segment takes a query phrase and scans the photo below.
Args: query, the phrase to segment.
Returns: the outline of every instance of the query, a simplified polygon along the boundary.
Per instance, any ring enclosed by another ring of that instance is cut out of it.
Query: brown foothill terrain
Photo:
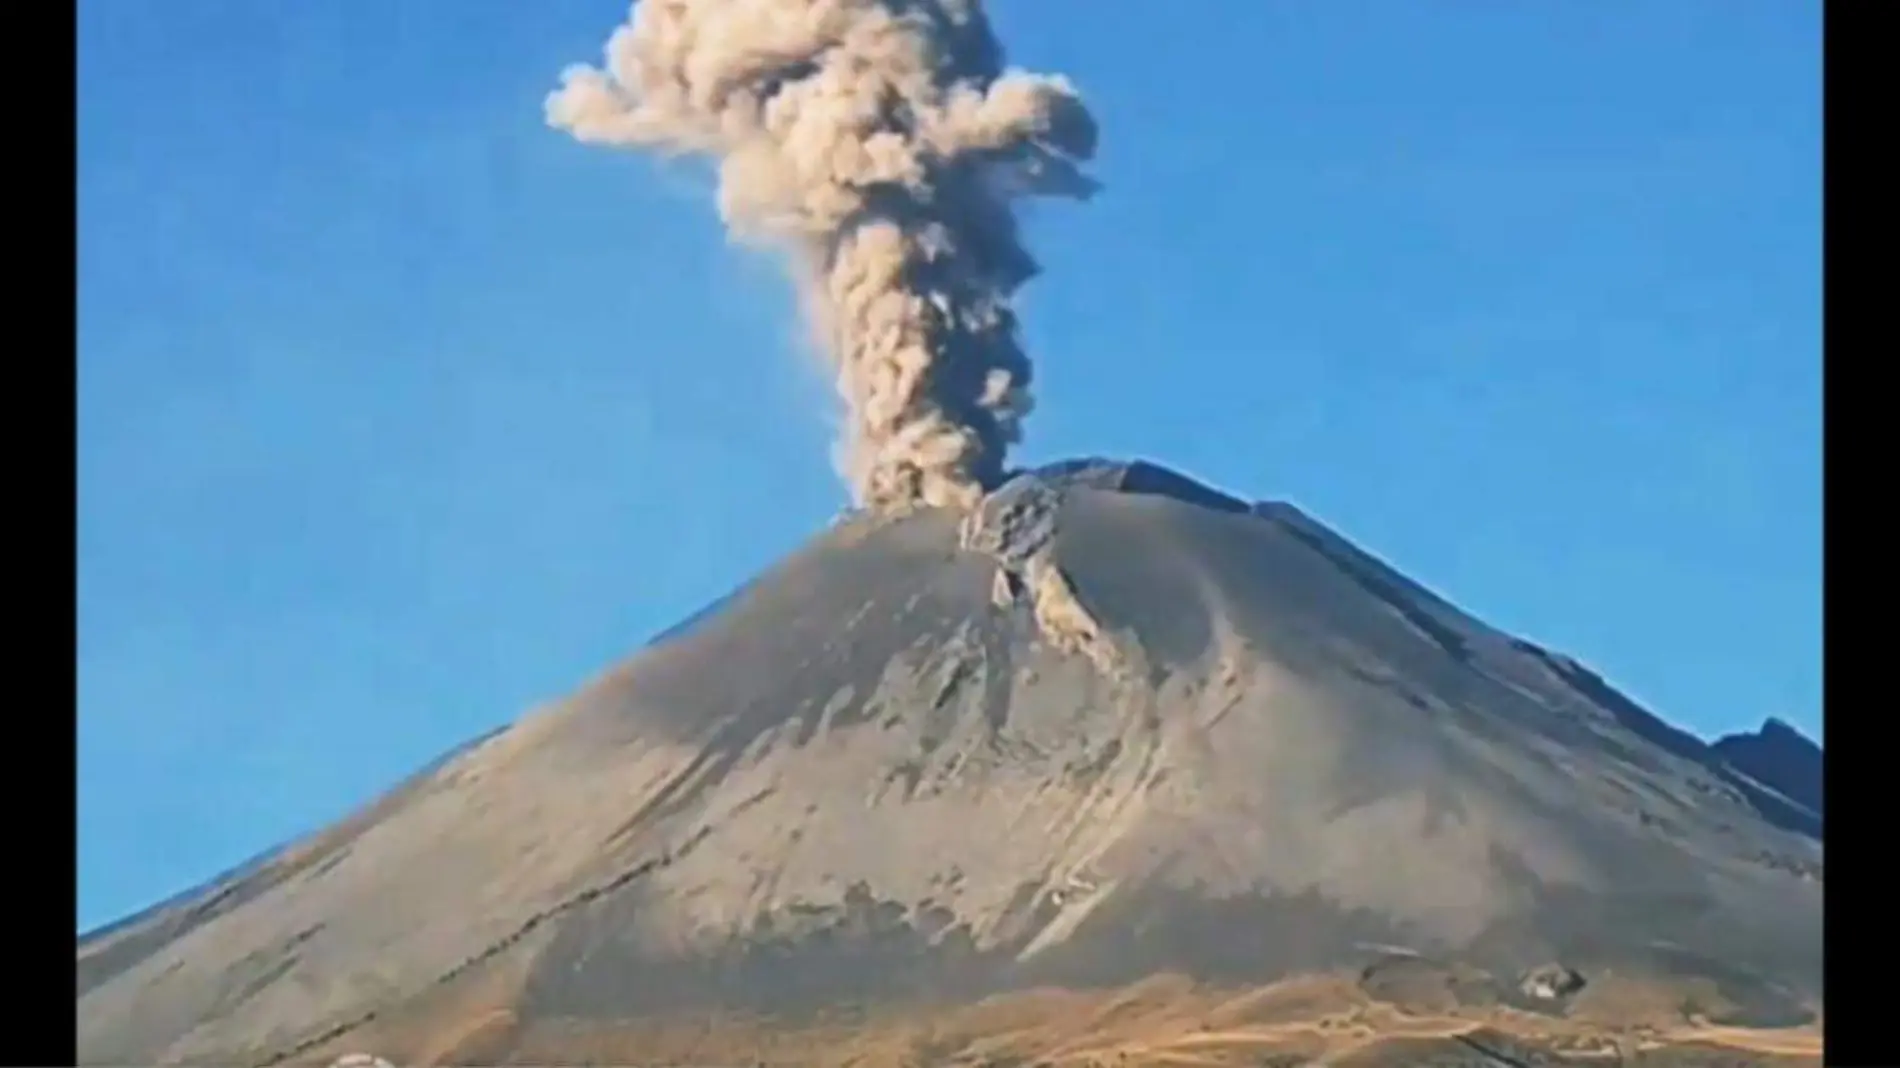
[[[765,574],[570,697],[449,755],[352,818],[183,896],[78,940],[80,1064],[324,1064],[358,1051],[400,1064],[1205,1065],[1818,1064],[1821,1027],[1821,751],[1782,725],[1712,745],[1666,725],[1571,659],[1486,627],[1287,504],[1245,504],[1148,464],[1062,464],[1009,484],[969,524],[928,508],[896,518],[848,516]]]

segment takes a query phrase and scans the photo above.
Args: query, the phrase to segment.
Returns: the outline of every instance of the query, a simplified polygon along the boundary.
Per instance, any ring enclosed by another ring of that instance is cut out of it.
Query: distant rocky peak
[[[1824,815],[1824,758],[1821,746],[1784,720],[1770,716],[1757,731],[1726,735],[1712,744],[1715,753],[1731,766],[1819,815]]]

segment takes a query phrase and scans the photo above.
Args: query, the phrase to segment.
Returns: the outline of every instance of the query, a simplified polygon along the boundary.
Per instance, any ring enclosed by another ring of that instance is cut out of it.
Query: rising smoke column
[[[1010,200],[1029,193],[1086,197],[1095,187],[1076,164],[1094,154],[1096,124],[1065,79],[1002,69],[1002,53],[977,0],[643,0],[607,44],[607,70],[571,67],[547,103],[548,121],[583,141],[713,157],[719,162],[721,214],[736,237],[785,249],[848,412],[839,461],[858,503],[879,510],[924,503],[967,510],[1002,475],[1004,457],[1030,407],[1030,366],[1018,343],[1010,297],[1038,269],[1019,240]]]

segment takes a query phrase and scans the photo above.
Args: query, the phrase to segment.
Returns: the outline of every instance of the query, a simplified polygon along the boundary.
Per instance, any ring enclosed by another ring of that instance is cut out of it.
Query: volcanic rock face
[[[1770,717],[1758,731],[1727,736],[1718,740],[1713,747],[1717,754],[1738,770],[1820,816],[1824,816],[1823,757],[1820,747],[1780,720]]]
[[[1107,987],[1166,972],[1232,985],[1345,973],[1399,1001],[1429,972],[1439,996],[1554,1012],[1620,982],[1678,991],[1687,1011],[1770,1027],[1800,1022],[1820,1000],[1822,851],[1819,812],[1639,709],[1576,663],[1483,626],[1285,504],[1248,505],[1146,464],[1078,463],[1016,479],[966,521],[938,511],[844,521],[719,606],[568,699],[447,758],[350,820],[190,895],[80,940],[78,994],[81,1063],[280,1063],[369,1048],[397,1063],[442,1056],[482,1028],[489,1063],[521,1050],[524,1033],[725,1010],[805,1020],[842,1006],[953,1005],[1028,986]]]

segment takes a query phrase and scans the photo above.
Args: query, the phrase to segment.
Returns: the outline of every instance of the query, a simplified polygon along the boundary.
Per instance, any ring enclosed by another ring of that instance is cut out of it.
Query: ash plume
[[[784,250],[847,411],[839,464],[858,504],[882,511],[922,504],[967,510],[1002,478],[1004,457],[1031,406],[1029,363],[1018,342],[1010,296],[1038,269],[1019,239],[1010,201],[1031,194],[1087,197],[1096,186],[1078,168],[1095,150],[1096,124],[1065,79],[1004,69],[1002,51],[977,0],[643,0],[608,41],[606,69],[571,67],[547,102],[548,121],[583,141],[710,157],[718,161],[720,212],[735,237]]]

